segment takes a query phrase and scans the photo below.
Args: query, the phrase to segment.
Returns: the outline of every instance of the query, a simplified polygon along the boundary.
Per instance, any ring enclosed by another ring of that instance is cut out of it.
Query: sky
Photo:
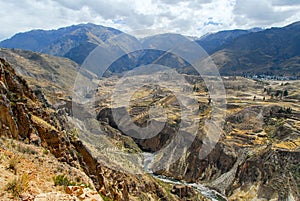
[[[300,0],[125,0],[18,0],[0,0],[0,21],[1,27],[0,36],[0,40],[8,38],[19,32],[23,32],[35,29],[55,29],[75,24],[86,23],[92,23],[115,28],[127,33],[140,37],[162,33],[178,33],[190,36],[200,37],[205,34],[222,30],[238,29],[247,29],[255,27],[267,28],[284,26],[296,21],[300,21]]]

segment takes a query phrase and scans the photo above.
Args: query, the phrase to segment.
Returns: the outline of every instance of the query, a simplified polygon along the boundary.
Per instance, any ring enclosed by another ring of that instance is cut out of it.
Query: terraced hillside
[[[142,171],[133,173],[120,171],[119,164],[115,163],[105,164],[105,159],[110,156],[104,152],[100,153],[87,142],[93,139],[92,135],[85,141],[81,141],[78,137],[83,135],[76,129],[71,116],[65,113],[63,108],[57,110],[51,105],[45,105],[28,86],[27,81],[17,75],[15,71],[5,60],[1,59],[0,74],[1,91],[0,111],[1,109],[0,122],[1,146],[0,150],[1,156],[0,167],[3,171],[1,178],[1,199],[42,199],[87,200],[91,199],[100,200],[143,200],[147,199],[154,200],[181,200],[178,195],[170,193],[173,186],[158,181]],[[115,137],[102,136],[100,140],[105,140],[111,143],[117,143],[120,149],[134,151],[132,147],[124,146],[132,141],[116,131],[111,130]],[[201,194],[195,192],[192,199],[206,200]],[[136,147],[137,153],[140,148]]]
[[[84,98],[76,100],[76,94],[70,99],[74,84],[66,71],[69,63],[72,71],[75,75],[76,67],[71,68],[73,62],[39,54],[39,61],[28,57],[37,54],[18,50],[2,50],[14,63],[17,72],[24,76],[27,81],[16,75],[13,68],[4,61],[2,66],[4,87],[1,93],[3,98],[9,100],[3,102],[1,125],[6,137],[18,139],[25,142],[39,142],[62,162],[75,166],[91,178],[96,190],[104,197],[117,200],[143,200],[147,199],[180,200],[208,200],[190,185],[204,185],[212,189],[216,189],[230,200],[277,199],[282,200],[286,199],[295,200],[299,199],[299,170],[298,166],[300,159],[299,128],[300,116],[299,91],[300,81],[291,81],[253,80],[241,77],[222,77],[226,94],[226,100],[220,100],[220,96],[213,93],[214,87],[203,80],[214,80],[218,78],[176,74],[177,71],[159,72],[155,75],[160,81],[147,85],[147,80],[157,78],[142,73],[124,78],[114,76],[98,80],[88,71],[84,72],[79,83],[90,82],[97,85],[96,91],[86,89]],[[180,180],[185,182],[169,184],[157,179],[158,175],[164,176],[173,181]],[[145,169],[144,156],[148,153],[155,155]],[[39,90],[38,85],[45,84],[40,89],[42,95],[36,94],[28,87],[27,83]],[[55,69],[62,72],[55,74],[58,79],[51,79],[47,74]],[[58,69],[53,66],[61,61],[65,62]],[[3,150],[10,152],[10,146],[5,146]],[[171,76],[173,72],[183,80]],[[141,136],[135,129],[144,131]],[[155,130],[146,131],[150,125]],[[32,135],[30,128],[34,130],[36,135]],[[17,119],[16,124],[10,119]],[[21,67],[27,63],[29,67]],[[24,128],[25,132],[17,129]],[[61,89],[62,93],[55,93]],[[40,82],[35,81],[38,77]],[[5,158],[4,164],[8,163]],[[189,185],[183,183],[188,181]]]
[[[136,125],[143,126],[148,126],[150,121],[167,122],[162,130],[156,135],[145,139],[141,136],[133,137],[136,144],[144,151],[155,153],[155,158],[152,167],[156,174],[196,183],[204,184],[218,190],[227,196],[229,200],[277,199],[281,200],[286,199],[297,200],[300,195],[299,177],[300,143],[300,131],[299,124],[300,120],[299,95],[299,81],[289,81],[253,80],[241,77],[222,77],[226,91],[226,116],[219,141],[215,145],[214,149],[204,158],[198,157],[204,144],[205,136],[210,134],[206,132],[205,122],[212,119],[212,113],[215,103],[209,99],[209,93],[205,87],[205,83],[195,76],[187,76],[190,86],[193,90],[187,93],[197,98],[197,104],[193,106],[197,108],[197,112],[189,116],[190,119],[197,119],[199,123],[198,132],[189,146],[180,157],[166,153],[162,154],[170,157],[166,162],[160,151],[164,150],[175,141],[177,145],[174,149],[178,148],[181,142],[176,137],[182,116],[183,107],[178,102],[175,91],[171,92],[167,89],[154,86],[144,86],[140,88],[131,88],[126,91],[118,92],[120,105],[125,107],[128,100],[127,111]],[[134,136],[118,127],[121,121],[116,122],[113,115],[109,110],[111,107],[114,112],[114,102],[110,102],[113,97],[116,80],[112,78],[100,81],[96,102],[99,121],[121,130],[125,136]],[[155,106],[163,108],[158,110],[160,115],[165,111],[166,117],[156,116],[155,110],[149,109]],[[156,164],[167,163],[169,160],[173,162],[163,168],[159,169]],[[139,80],[135,76],[133,80]],[[173,89],[171,85],[169,89]]]

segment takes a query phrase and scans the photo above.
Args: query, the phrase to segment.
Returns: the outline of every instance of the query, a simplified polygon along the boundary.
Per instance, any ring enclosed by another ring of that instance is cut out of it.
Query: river
[[[215,190],[209,188],[204,186],[205,185],[194,183],[189,183],[184,181],[180,181],[173,178],[167,177],[161,175],[157,175],[153,173],[149,167],[154,160],[154,154],[150,153],[143,153],[144,161],[143,163],[145,171],[150,174],[155,178],[167,183],[176,184],[178,185],[179,184],[192,187],[198,191],[207,198],[212,200],[213,201],[228,201],[226,197]]]

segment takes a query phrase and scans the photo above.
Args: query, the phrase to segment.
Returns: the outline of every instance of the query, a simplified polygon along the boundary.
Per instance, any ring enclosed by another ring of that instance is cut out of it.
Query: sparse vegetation
[[[104,201],[112,201],[114,200],[102,194],[100,194],[100,195]]]
[[[53,126],[47,122],[43,119],[34,115],[32,115],[32,120],[37,123],[41,125],[42,125],[48,129],[57,131],[57,129]]]
[[[82,185],[87,188],[91,188],[90,184],[82,183],[84,182],[78,183],[77,182],[70,180],[72,179],[70,179],[65,175],[62,174],[58,175],[54,177],[53,176],[54,185],[57,186],[63,186],[65,188],[68,186],[80,186]]]
[[[11,193],[16,198],[20,196],[21,194],[27,190],[28,190],[29,184],[29,178],[28,174],[23,174],[22,176],[14,179],[6,184],[5,190]]]
[[[284,119],[280,118],[281,119],[271,118],[273,119],[269,119],[266,123],[265,132],[266,132],[268,137],[270,138],[268,139],[272,139],[274,138],[279,127],[283,125],[284,123]]]
[[[293,136],[288,134],[296,131],[299,127],[298,115],[299,107],[297,100],[299,87],[280,85],[278,81],[266,82],[237,78],[232,79],[229,77],[225,84],[227,96],[228,107],[224,109],[231,118],[227,125],[228,130],[224,130],[224,135],[220,138],[221,146],[217,146],[217,155],[220,153],[222,157],[214,158],[202,164],[198,160],[193,163],[189,163],[193,152],[187,152],[187,157],[182,158],[180,166],[175,163],[168,173],[172,174],[177,172],[177,168],[181,170],[182,164],[186,164],[187,171],[187,175],[179,175],[181,178],[186,177],[188,181],[195,171],[198,171],[197,166],[199,164],[204,168],[202,173],[207,173],[212,178],[216,178],[220,175],[229,171],[234,162],[234,158],[239,156],[239,150],[246,148],[251,151],[247,159],[258,159],[258,164],[266,183],[276,186],[276,181],[271,180],[272,175],[268,172],[273,172],[277,175],[283,174],[289,176],[285,170],[279,171],[282,159],[280,155],[273,158],[273,150],[269,149],[269,145],[274,149],[278,148],[283,149],[287,152],[298,149]],[[70,108],[69,101],[71,99],[61,99],[62,105],[58,104],[54,104],[53,108],[44,108],[37,104],[41,113],[30,108],[29,109],[33,123],[39,124],[37,131],[39,132],[58,131],[57,133],[61,133],[63,138],[58,143],[50,144],[44,143],[45,148],[26,145],[23,142],[30,144],[29,136],[24,136],[22,144],[16,140],[4,144],[7,154],[0,165],[4,166],[6,172],[4,185],[8,183],[5,189],[13,194],[17,197],[26,187],[26,182],[22,182],[24,187],[18,187],[18,182],[22,180],[21,176],[11,181],[12,170],[19,174],[32,168],[31,183],[34,182],[35,176],[44,177],[42,181],[35,182],[30,187],[40,184],[47,186],[59,191],[68,186],[77,186],[79,185],[90,186],[83,183],[91,181],[88,179],[83,179],[82,174],[74,174],[74,169],[67,169],[67,163],[61,163],[55,160],[53,154],[46,156],[49,152],[48,149],[56,151],[56,145],[63,150],[57,150],[58,155],[63,155],[65,161],[71,161],[74,166],[79,162],[85,167],[80,170],[85,169],[89,170],[90,166],[95,164],[82,159],[86,154],[81,155],[77,146],[69,146],[70,141],[77,140],[79,133],[77,129],[69,129],[73,124],[66,126],[55,117],[60,114],[64,115],[64,111]],[[135,98],[131,100],[132,117],[137,117],[137,122],[141,124],[150,119],[149,110],[149,105],[154,106],[156,103],[165,109],[168,116],[168,123],[174,128],[180,124],[180,114],[185,111],[178,102],[175,96],[170,95],[165,89],[154,91],[146,88],[135,94]],[[107,125],[106,118],[102,125],[107,135],[104,139],[110,139],[114,146],[108,146],[112,143],[104,144],[104,141],[94,140],[89,136],[90,148],[91,153],[97,153],[94,159],[113,161],[120,162],[114,167],[129,166],[133,166],[129,161],[123,160],[122,155],[119,159],[117,154],[104,151],[103,147],[113,148],[115,147],[127,153],[133,153],[140,152],[137,142],[133,140],[129,135],[125,137],[119,133],[117,129]],[[145,186],[145,192],[141,192],[142,196],[138,195],[140,200],[150,200],[149,195],[153,196],[152,199],[157,195],[162,198],[175,198],[174,191],[171,191],[173,186],[157,181],[152,180],[158,190],[155,196],[155,192],[148,191],[147,186],[152,186],[152,183],[146,183],[143,177],[137,181],[135,176],[119,174],[114,171],[111,173],[105,169],[106,162],[102,167],[101,163],[107,194],[101,195],[105,201],[111,201],[115,192],[121,192],[123,189],[114,183],[119,184],[119,180],[124,181],[128,180],[129,189],[131,184]],[[190,88],[194,86],[192,95],[197,97],[199,103],[192,106],[199,107],[199,112],[189,116],[189,118],[200,118],[199,131],[199,135],[196,142],[202,141],[202,132],[205,128],[204,123],[215,120],[215,107],[218,103],[213,95],[213,103],[208,93],[208,88],[201,82],[196,84],[191,83]],[[239,181],[243,182],[242,179],[249,178],[249,182],[254,176],[255,181],[260,180],[255,171],[256,166],[255,161],[249,165],[241,161],[238,169],[236,170],[235,181],[236,187],[229,186],[229,191],[234,190],[240,186]],[[95,108],[97,112],[104,106],[111,107],[109,101],[99,101],[101,107],[97,104]],[[23,153],[22,157],[19,162],[14,161],[10,163],[9,159],[14,160],[12,156],[17,155],[16,151]],[[46,96],[53,93],[47,92],[49,83],[40,83]],[[265,166],[272,167],[266,172],[264,168],[259,165],[266,161],[270,163]],[[295,167],[295,171],[296,182],[299,182],[299,168]],[[21,101],[20,96],[11,95],[11,101]],[[63,96],[64,93],[59,94],[59,90],[53,90],[58,92],[53,94],[52,100],[59,96]],[[198,151],[197,143],[193,145],[189,151]],[[97,122],[89,122],[89,128],[98,126]],[[105,95],[111,85],[102,84],[108,87],[101,91]],[[40,193],[49,187],[37,187]],[[22,121],[15,115],[13,119],[19,123]],[[99,147],[93,148],[93,142],[98,142]],[[224,166],[215,163],[215,161],[224,162]],[[263,158],[270,153],[270,160]],[[152,148],[153,141],[149,141],[149,147]],[[109,97],[102,95],[99,90],[99,96],[103,97]],[[269,100],[270,95],[276,99]],[[114,182],[113,186],[109,186],[112,180]],[[249,169],[249,172],[241,172],[241,171]],[[33,106],[37,103],[31,100]],[[61,130],[67,130],[66,135]],[[68,160],[71,155],[74,160]],[[262,155],[263,150],[268,153]],[[79,158],[76,162],[75,154]],[[51,90],[56,88],[51,85]],[[86,134],[83,131],[80,135]],[[39,154],[32,157],[32,154]],[[99,138],[92,136],[96,139],[103,139]],[[210,171],[209,167],[214,167]],[[188,95],[187,98],[193,98]],[[264,103],[260,100],[266,100]],[[43,134],[38,136],[42,138]],[[256,147],[262,147],[261,150]],[[139,183],[140,180],[145,183]],[[53,187],[53,184],[59,187]],[[34,192],[34,189],[28,192]],[[160,113],[161,109],[156,112]],[[121,177],[116,180],[116,177]]]
[[[77,128],[73,128],[73,129],[68,131],[67,133],[68,135],[71,139],[72,140],[78,139],[79,135],[79,132]]]
[[[5,155],[1,153],[0,154],[0,163],[2,163],[3,158],[4,160]]]
[[[45,148],[43,150],[43,154],[45,155],[49,154],[49,150]]]
[[[75,186],[76,184],[77,183],[70,180],[64,175],[58,175],[54,177],[53,176],[54,185],[57,186],[65,186],[63,187],[71,186]]]
[[[16,175],[17,172],[17,165],[19,162],[19,158],[16,156],[14,156],[9,160],[8,165],[8,169],[12,170]]]
[[[28,146],[24,146],[20,144],[19,143],[17,150],[22,153],[25,154],[25,153],[34,155],[37,154],[37,151],[36,151],[32,148]]]

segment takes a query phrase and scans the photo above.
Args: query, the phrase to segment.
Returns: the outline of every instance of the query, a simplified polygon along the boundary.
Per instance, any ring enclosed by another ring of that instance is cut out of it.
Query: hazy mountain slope
[[[116,37],[120,35],[127,35],[118,30],[108,27],[106,27],[89,23],[90,24],[83,24],[75,25],[55,30],[34,30],[27,32],[23,33],[19,33],[15,35],[11,38],[0,42],[0,47],[9,48],[16,48],[54,55],[55,56],[60,56],[69,58],[77,63],[81,64],[88,55],[97,45],[110,44],[109,39]],[[134,37],[128,37],[127,40],[128,44],[133,45],[130,43],[139,43]]]
[[[204,37],[196,42],[207,52],[212,54],[211,57],[217,66],[220,67],[220,74],[227,75],[257,74],[287,75],[288,76],[299,75],[299,58],[300,54],[299,47],[299,26],[296,22],[295,24],[281,28],[274,28],[262,31],[261,29],[241,30],[223,31]],[[181,69],[178,71],[190,74],[195,73],[191,67],[187,62],[181,61],[178,55],[163,54],[164,52],[158,51],[170,43],[181,44],[181,40],[174,40],[174,35],[170,34],[162,34],[145,38],[141,40],[144,50],[128,58],[123,58],[112,65],[111,72],[121,72],[132,69],[138,66],[153,63]],[[158,49],[150,51],[147,49]],[[193,54],[191,50],[189,50]]]
[[[56,57],[44,54],[24,50],[12,49],[14,50],[8,49],[0,48],[0,57],[4,58],[11,63],[18,74],[21,75],[29,81],[32,88],[41,90],[45,93],[47,97],[50,102],[55,103],[58,97],[62,99],[69,99],[72,94],[73,85],[75,80],[78,75],[78,71],[80,66],[74,62],[66,58]],[[85,79],[91,79],[96,76],[85,70]]]
[[[69,43],[69,46],[74,46],[79,43],[89,41],[96,44],[100,42],[100,41],[104,41],[111,37],[122,33],[121,31],[111,28],[93,24],[89,23],[90,24],[84,24],[74,25],[67,27],[62,28],[55,30],[34,30],[27,32],[22,33],[18,33],[9,39],[2,41],[0,44],[1,47],[12,48],[17,48],[46,53],[56,55],[64,55],[67,51],[64,49],[58,49],[58,44],[64,44],[66,47],[67,45],[63,43]],[[57,49],[54,48],[57,47]]]
[[[110,28],[92,24],[81,24],[50,31],[36,30],[17,34],[10,39],[0,42],[1,47],[25,49],[69,58],[79,64],[83,63],[93,50],[97,50],[93,53],[100,55],[99,59],[93,61],[92,65],[85,66],[87,69],[99,75],[104,73],[98,66],[110,67],[107,74],[123,72],[137,67],[141,65],[146,65],[155,62],[162,65],[171,66],[177,68],[186,67],[187,63],[168,55],[160,58],[163,52],[157,51],[148,51],[144,49],[162,49],[156,46],[158,42],[161,47],[162,41],[167,44],[174,40],[171,38],[172,34],[163,34],[149,37],[139,41],[134,37],[117,30]],[[220,73],[225,75],[248,74],[259,74],[294,75],[299,76],[300,54],[300,27],[299,23],[295,23],[282,28],[273,28],[262,31],[259,29],[223,31],[213,34],[208,35],[196,41],[199,44],[209,53],[214,61],[220,68]],[[181,71],[191,73],[191,69]]]
[[[238,37],[234,41],[227,45],[221,50],[214,53],[211,57],[220,68],[220,72],[227,75],[240,74],[261,74],[284,75],[294,75],[299,76],[300,62],[300,23],[298,22],[282,28],[273,28],[263,31],[249,34]]]
[[[235,39],[240,36],[250,33],[255,32],[262,31],[262,29],[256,28],[252,29],[246,30],[241,30],[239,29],[233,30],[219,31],[219,32],[206,35],[195,41],[196,42],[209,54],[211,54],[215,52],[220,49],[221,49],[221,47],[232,42]]]

